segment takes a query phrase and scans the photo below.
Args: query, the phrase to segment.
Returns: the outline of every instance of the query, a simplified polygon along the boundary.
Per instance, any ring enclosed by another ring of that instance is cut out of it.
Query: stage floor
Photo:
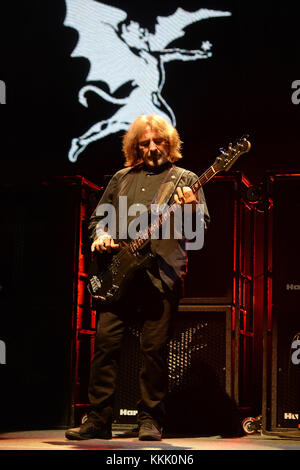
[[[65,430],[32,430],[28,431],[9,432],[0,434],[0,451],[57,451],[61,450],[66,451],[102,450],[115,452],[122,451],[149,451],[152,453],[156,451],[162,452],[164,451],[173,452],[184,451],[184,453],[200,450],[218,451],[246,450],[244,451],[259,450],[278,451],[287,450],[300,450],[300,439],[294,438],[283,438],[276,436],[267,436],[259,434],[251,435],[247,435],[235,438],[223,438],[219,436],[199,437],[166,436],[163,440],[158,442],[144,441],[139,441],[135,434],[122,431],[114,430],[112,440],[106,440],[96,439],[81,441],[69,441],[64,437]]]

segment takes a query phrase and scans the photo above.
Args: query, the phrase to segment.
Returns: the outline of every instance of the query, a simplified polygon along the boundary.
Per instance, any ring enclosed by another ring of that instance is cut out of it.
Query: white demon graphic
[[[157,17],[154,34],[143,28],[136,22],[128,20],[126,12],[94,0],[66,0],[67,11],[64,24],[76,29],[79,34],[78,43],[71,56],[82,56],[89,59],[91,66],[86,81],[103,82],[107,84],[109,93],[99,87],[89,83],[79,91],[79,100],[81,104],[87,107],[86,92],[94,92],[105,100],[120,107],[113,116],[95,124],[81,136],[73,139],[68,157],[71,162],[75,162],[80,154],[91,142],[101,139],[110,134],[127,130],[133,120],[140,114],[161,114],[175,126],[176,122],[173,111],[163,98],[161,94],[165,81],[165,63],[176,60],[188,61],[208,58],[212,56],[211,50],[212,44],[208,41],[202,41],[201,47],[196,50],[188,50],[177,48],[166,48],[170,43],[185,35],[184,28],[191,24],[208,18],[230,16],[231,12],[204,9],[200,9],[194,12],[188,12],[179,7],[174,14],[167,17]],[[115,95],[124,84],[131,84],[130,94],[124,98],[119,98]]]

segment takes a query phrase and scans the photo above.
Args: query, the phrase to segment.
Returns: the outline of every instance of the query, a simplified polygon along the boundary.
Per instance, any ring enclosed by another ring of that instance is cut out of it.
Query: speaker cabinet
[[[271,423],[272,429],[299,429],[300,421],[300,324],[299,313],[279,310],[273,312],[273,340],[272,363],[273,367],[272,376],[272,419]]]
[[[300,252],[300,226],[295,220],[300,210],[300,174],[273,174],[268,176],[266,185],[270,204],[267,216],[266,258],[265,269],[266,274],[265,289],[265,337],[264,352],[265,363],[268,377],[263,392],[263,405],[265,417],[265,426],[267,430],[278,431],[298,430],[300,425],[300,272],[299,268]]]
[[[0,326],[0,338],[3,352],[0,366],[1,386],[1,428],[66,427],[72,422],[72,411],[76,382],[76,330],[80,322],[80,304],[84,302],[82,298],[80,287],[85,275],[83,259],[85,255],[84,251],[83,226],[94,206],[92,195],[98,190],[95,186],[80,177],[73,177],[4,185],[0,186],[0,209],[3,222],[0,231],[0,241],[2,249],[2,256],[0,272],[0,307],[1,311]]]
[[[167,411],[167,429],[177,431],[180,422],[182,430],[185,425],[189,430],[197,418],[198,432],[202,424],[207,431],[213,424],[219,423],[224,413],[231,414],[235,408],[230,398],[232,386],[231,349],[231,330],[232,310],[230,306],[208,305],[180,305],[178,312],[174,319],[172,334],[166,352],[168,365],[169,383],[169,393],[166,401]],[[142,362],[142,358],[140,350],[140,331],[134,328],[130,328],[124,339],[119,374],[118,386],[115,399],[114,418],[114,424],[128,424],[136,422],[136,404],[140,396],[138,377],[138,372]]]
[[[239,172],[230,172],[230,175],[218,175],[204,187],[205,196],[211,217],[211,224],[205,236],[204,245],[201,250],[189,253],[188,271],[185,281],[183,304],[208,305],[231,305],[233,309],[234,347],[234,365],[233,380],[234,398],[240,407],[254,407],[257,393],[253,391],[258,379],[257,371],[252,360],[255,340],[255,329],[253,313],[254,283],[255,209],[248,201],[248,191],[252,184]]]
[[[201,250],[188,252],[188,274],[185,280],[184,299],[186,303],[206,304],[213,303],[220,305],[225,304],[235,303],[235,296],[238,292],[238,277],[241,271],[245,272],[249,270],[247,265],[241,265],[250,262],[251,250],[242,250],[250,247],[245,245],[251,234],[251,228],[248,223],[247,229],[243,231],[243,219],[251,212],[243,197],[247,190],[247,182],[240,172],[234,172],[227,176],[217,176],[203,187],[211,220],[209,228],[205,236],[204,245]]]

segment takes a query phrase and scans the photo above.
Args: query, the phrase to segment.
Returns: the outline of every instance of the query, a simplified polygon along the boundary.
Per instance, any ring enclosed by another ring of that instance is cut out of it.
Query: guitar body
[[[120,300],[129,283],[137,270],[144,268],[152,262],[154,256],[149,249],[145,249],[139,252],[132,253],[127,244],[120,244],[120,248],[112,253],[96,253],[91,264],[88,279],[88,289],[91,295],[99,300],[102,304],[109,304]]]

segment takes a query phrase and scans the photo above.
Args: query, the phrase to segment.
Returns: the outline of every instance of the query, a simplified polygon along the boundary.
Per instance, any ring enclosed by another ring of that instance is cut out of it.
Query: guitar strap
[[[173,165],[172,166],[161,184],[159,189],[153,199],[152,204],[168,204],[174,194],[177,187],[182,176],[185,171],[184,169],[180,169]],[[180,172],[176,175],[177,170]],[[177,175],[177,180],[176,178]]]

